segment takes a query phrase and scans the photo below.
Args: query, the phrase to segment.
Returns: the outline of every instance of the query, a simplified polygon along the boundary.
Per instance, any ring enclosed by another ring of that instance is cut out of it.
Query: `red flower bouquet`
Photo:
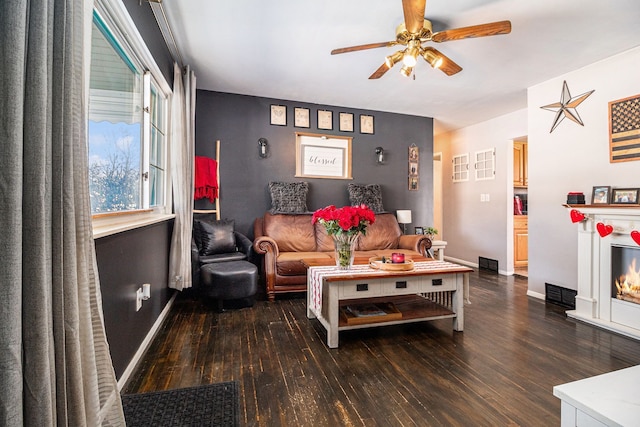
[[[365,205],[355,206],[345,206],[341,208],[337,208],[333,205],[331,205],[313,212],[312,223],[319,222],[324,225],[329,235],[333,236],[345,234],[350,235],[366,234],[366,227],[375,222],[375,215],[372,210]]]
[[[342,269],[348,269],[353,264],[354,252],[353,247],[357,237],[361,232],[365,236],[367,226],[375,222],[375,215],[372,210],[365,205],[355,206],[345,206],[341,208],[337,208],[333,205],[331,205],[313,212],[312,223],[320,222],[325,228],[328,234],[334,238],[336,265]]]

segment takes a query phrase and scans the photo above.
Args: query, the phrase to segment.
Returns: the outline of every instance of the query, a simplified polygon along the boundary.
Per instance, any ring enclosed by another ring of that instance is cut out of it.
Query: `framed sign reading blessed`
[[[319,135],[307,133],[296,133],[296,177],[322,178],[337,179],[352,179],[351,160],[351,155],[352,137],[347,137],[324,135]]]

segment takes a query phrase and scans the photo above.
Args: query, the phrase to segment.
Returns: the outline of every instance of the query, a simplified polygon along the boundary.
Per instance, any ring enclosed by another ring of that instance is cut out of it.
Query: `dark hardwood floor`
[[[273,303],[258,301],[255,307],[216,313],[213,305],[186,295],[179,295],[167,320],[122,393],[133,393],[179,388],[224,381],[237,380],[240,388],[242,424],[249,426],[553,426],[560,425],[560,402],[552,393],[552,386],[640,364],[640,342],[568,319],[563,308],[526,296],[527,278],[499,276],[475,271],[471,276],[471,304],[465,305],[465,332],[452,332],[451,319],[403,325],[341,332],[339,349],[329,349],[326,345],[326,333],[317,320],[307,320],[304,296],[279,298]]]

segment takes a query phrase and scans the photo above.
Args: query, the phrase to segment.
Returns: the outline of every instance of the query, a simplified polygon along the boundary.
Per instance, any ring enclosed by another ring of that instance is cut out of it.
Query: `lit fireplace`
[[[612,262],[611,266],[612,278],[612,297],[625,301],[640,304],[640,272],[637,267],[637,259],[640,259],[640,249],[621,246],[611,246],[611,256]]]
[[[580,212],[586,216],[586,220],[581,222],[578,227],[578,255],[576,308],[567,312],[567,316],[640,340],[640,247],[632,237],[633,230],[640,230],[640,208],[635,207],[623,208],[612,205],[608,206],[580,207]],[[610,225],[613,229],[612,233],[602,237],[598,229],[598,224]]]

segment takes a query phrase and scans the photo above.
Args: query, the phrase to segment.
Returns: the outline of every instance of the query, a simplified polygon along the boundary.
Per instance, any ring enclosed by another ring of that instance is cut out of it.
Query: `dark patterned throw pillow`
[[[269,182],[269,189],[271,197],[272,205],[270,212],[273,214],[286,213],[303,213],[307,212],[307,206],[308,182],[294,182],[290,183],[284,182]]]
[[[352,206],[357,206],[363,204],[367,205],[375,213],[379,213],[384,212],[384,209],[382,201],[381,186],[378,184],[356,184],[350,183],[348,186],[349,199]]]

